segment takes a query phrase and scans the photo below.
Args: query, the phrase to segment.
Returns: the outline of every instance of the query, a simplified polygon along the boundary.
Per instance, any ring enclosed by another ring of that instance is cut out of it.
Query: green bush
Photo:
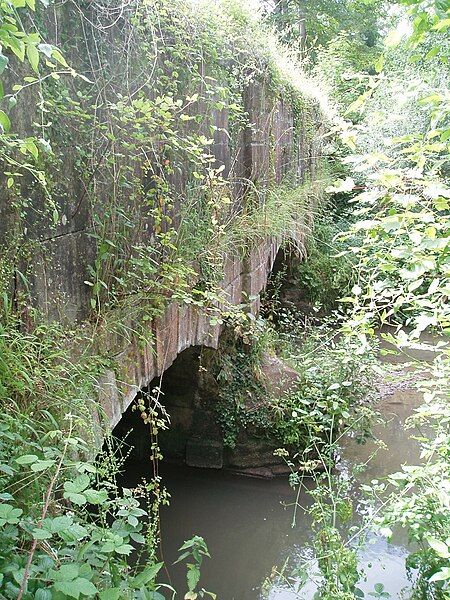
[[[8,319],[0,328],[0,396],[3,412],[0,427],[0,557],[0,596],[7,599],[30,598],[61,600],[67,598],[162,598],[156,591],[155,578],[161,566],[155,559],[155,545],[157,538],[157,507],[164,499],[157,480],[142,488],[141,492],[147,500],[148,508],[144,510],[137,495],[116,485],[116,476],[121,466],[119,458],[106,452],[93,459],[96,448],[93,428],[95,401],[98,392],[95,383],[102,361],[94,357],[81,357],[75,362],[71,359],[69,339],[58,325],[39,326],[31,333],[22,332],[23,324]],[[134,548],[146,557],[142,563],[131,555]]]
[[[345,221],[336,221],[329,217],[322,216],[316,220],[312,233],[307,243],[307,258],[302,262],[294,264],[292,278],[306,300],[314,304],[319,304],[326,310],[330,310],[336,307],[340,298],[347,296],[355,281],[355,264],[350,255],[344,253],[348,248],[339,238],[339,233],[345,229],[346,225]]]
[[[358,408],[358,434],[367,435],[371,411],[364,406],[372,382],[374,357],[372,353],[361,354],[360,345],[346,337],[336,338],[335,332],[326,325],[303,333],[302,339],[298,335],[300,324],[298,320],[294,325],[291,314],[291,330],[277,332],[264,323],[252,347],[239,340],[227,347],[227,352],[220,355],[220,364],[216,376],[219,386],[218,420],[222,424],[225,445],[233,447],[241,429],[248,429],[255,435],[268,438],[301,452],[317,454],[323,444],[330,444],[330,439],[349,419],[352,412]],[[261,358],[263,353],[277,353],[298,375],[298,380],[289,391],[275,395],[269,392],[261,373]]]

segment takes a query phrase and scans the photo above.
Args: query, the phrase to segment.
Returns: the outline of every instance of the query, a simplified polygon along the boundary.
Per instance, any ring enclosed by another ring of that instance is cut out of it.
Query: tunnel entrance
[[[146,467],[162,458],[164,463],[184,464],[190,467],[217,469],[225,468],[254,476],[270,477],[285,473],[287,468],[282,458],[273,453],[281,445],[270,426],[271,413],[268,407],[269,400],[283,394],[294,383],[297,376],[283,361],[267,353],[258,357],[251,352],[253,346],[226,328],[222,333],[217,350],[199,346],[190,347],[179,354],[173,364],[166,370],[161,378],[155,378],[146,389],[141,391],[113,431],[113,437],[122,445],[121,454],[135,463],[135,470],[145,471]],[[129,463],[124,470],[131,468]]]
[[[214,387],[216,383],[202,363],[207,362],[214,350],[194,345],[180,353],[172,365],[159,377],[155,378],[148,386],[139,393],[134,402],[130,405],[113,431],[113,436],[123,446],[122,453],[127,452],[129,460],[143,462],[150,461],[156,443],[159,448],[165,461],[197,467],[218,468],[223,467],[223,452],[222,433],[215,416],[214,409],[217,398]]]
[[[261,316],[274,323],[281,328],[295,317],[300,323],[312,325],[317,324],[319,319],[323,316],[323,312],[318,312],[308,292],[308,286],[301,271],[302,264],[302,258],[299,254],[298,250],[289,245],[279,247],[266,288],[261,300]]]

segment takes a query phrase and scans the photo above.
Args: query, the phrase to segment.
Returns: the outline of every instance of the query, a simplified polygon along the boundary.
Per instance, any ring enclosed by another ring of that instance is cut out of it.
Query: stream
[[[312,599],[317,586],[310,580],[299,595],[282,584],[273,583],[263,594],[263,585],[275,566],[280,570],[287,559],[294,565],[297,558],[308,556],[307,542],[311,540],[311,524],[308,516],[298,510],[296,525],[292,525],[295,495],[286,478],[277,478],[269,480],[245,477],[222,470],[202,470],[179,466],[167,465],[162,462],[161,469],[164,484],[171,496],[170,506],[162,509],[161,516],[162,545],[161,551],[171,583],[182,598],[186,588],[186,568],[184,564],[173,564],[184,541],[195,535],[201,535],[207,543],[212,558],[204,560],[201,570],[201,586],[217,594],[218,600],[285,600]],[[374,433],[387,447],[378,451],[365,470],[358,475],[353,493],[358,507],[359,484],[382,478],[400,468],[402,464],[415,464],[418,460],[418,444],[410,438],[412,431],[403,429],[405,420],[419,403],[420,397],[409,382],[382,385],[377,407],[385,422],[376,426]],[[390,544],[374,534],[359,555],[363,576],[358,585],[365,593],[373,591],[375,583],[382,583],[393,599],[402,599],[410,584],[404,560],[408,553],[405,539],[397,533]],[[345,477],[354,466],[365,462],[377,446],[371,441],[361,445],[348,438],[343,440],[340,460],[336,468]],[[357,507],[348,528],[361,522],[361,515]],[[300,504],[306,505],[312,501],[305,492],[299,498]],[[132,480],[145,474],[141,472],[128,473],[128,477]]]

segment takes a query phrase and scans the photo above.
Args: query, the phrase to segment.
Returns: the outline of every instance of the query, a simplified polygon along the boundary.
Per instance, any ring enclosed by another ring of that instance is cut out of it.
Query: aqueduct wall
[[[167,135],[156,126],[147,139],[140,131],[138,139],[132,137],[133,122],[123,125],[117,106],[121,101],[128,109],[138,97],[158,107],[153,77],[181,80],[170,88],[170,98],[199,97],[188,105],[200,117],[170,123],[181,140],[205,132],[213,138],[209,150],[233,190],[231,212],[237,214],[245,208],[247,188],[264,191],[281,183],[286,175],[299,184],[307,177],[314,180],[320,143],[317,108],[312,100],[299,102],[301,94],[279,84],[261,52],[261,64],[251,77],[242,70],[241,93],[242,110],[248,125],[232,130],[229,104],[207,101],[209,90],[205,89],[206,73],[219,73],[217,83],[227,86],[227,72],[233,70],[233,63],[224,65],[220,56],[202,61],[193,84],[188,70],[181,75],[184,59],[163,60],[165,54],[159,49],[152,64],[142,50],[152,53],[144,33],[133,28],[132,5],[117,18],[89,3],[85,8],[69,2],[54,11],[43,11],[48,41],[59,47],[80,77],[45,78],[42,94],[50,108],[42,116],[31,85],[20,92],[10,115],[15,134],[23,138],[43,133],[36,126],[45,119],[45,136],[52,149],[47,170],[51,189],[51,201],[28,174],[10,188],[3,173],[0,197],[0,249],[4,262],[0,271],[0,289],[5,290],[26,324],[30,307],[47,320],[82,326],[92,320],[92,273],[101,250],[100,229],[109,227],[111,219],[131,218],[130,247],[151,245],[155,237],[155,221],[145,194],[149,169],[156,173],[167,159]],[[101,401],[112,427],[116,424],[138,391],[169,367],[181,351],[193,345],[217,346],[221,326],[212,326],[208,315],[192,305],[181,305],[169,299],[164,314],[148,323],[153,342],[143,348],[141,340],[110,338],[107,348],[99,349],[115,363],[102,379]],[[281,240],[269,239],[253,244],[244,258],[236,255],[225,261],[224,278],[220,286],[228,302],[236,305],[253,296],[251,311],[258,312],[258,296],[266,284]],[[173,167],[166,180],[173,200],[164,217],[177,229],[192,167],[186,159],[175,154]],[[162,31],[155,38],[155,45],[173,44],[172,35]],[[297,242],[303,237],[305,214],[298,215]],[[236,63],[242,59],[242,48],[236,53]],[[194,29],[204,25],[193,22]]]

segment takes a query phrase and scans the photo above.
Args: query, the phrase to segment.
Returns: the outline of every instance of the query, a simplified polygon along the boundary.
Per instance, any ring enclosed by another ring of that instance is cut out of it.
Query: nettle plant
[[[155,546],[158,535],[157,508],[166,499],[157,478],[135,491],[120,489],[115,478],[123,465],[120,455],[105,451],[96,459],[91,458],[98,442],[93,418],[96,411],[97,379],[106,363],[94,355],[73,363],[63,329],[56,325],[41,326],[26,334],[19,330],[17,319],[3,315],[0,328],[0,399],[4,409],[0,431],[0,480],[1,484],[0,529],[0,591],[4,598],[157,598],[154,580],[161,566],[156,559]],[[65,407],[72,411],[64,414]]]
[[[2,503],[0,510],[1,557],[0,562],[0,588],[5,598],[97,598],[108,599],[131,598],[163,598],[154,580],[163,564],[157,562],[155,554],[155,525],[151,508],[143,510],[141,496],[154,503],[151,484],[134,491],[119,488],[115,481],[115,469],[119,466],[110,461],[110,473],[102,473],[102,464],[80,459],[90,453],[86,442],[75,435],[75,420],[72,415],[67,415],[64,428],[60,429],[49,413],[39,411],[31,418],[21,415],[21,427],[17,425],[18,414],[5,415],[0,432],[0,448],[2,468]],[[143,565],[132,553],[146,556]]]

